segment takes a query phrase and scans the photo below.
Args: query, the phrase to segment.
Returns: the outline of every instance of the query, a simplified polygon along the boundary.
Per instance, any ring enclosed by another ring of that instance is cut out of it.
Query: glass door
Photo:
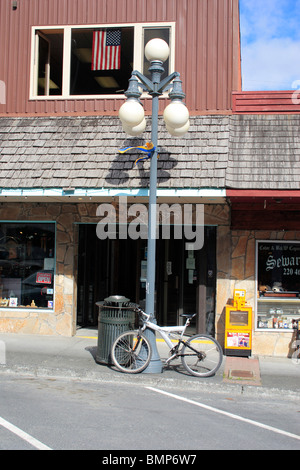
[[[185,246],[186,240],[158,240],[157,247],[157,270],[156,274],[157,284],[157,307],[156,315],[159,324],[168,325],[182,324],[184,320],[180,315],[182,313],[197,313],[197,316],[193,319],[190,330],[191,333],[200,332],[215,335],[215,303],[216,281],[216,227],[205,227],[205,242],[203,248],[198,251],[186,251]]]
[[[169,325],[182,324],[185,320],[179,315],[183,313],[198,313],[191,325],[191,333],[201,332],[214,335],[216,278],[216,227],[205,227],[205,242],[203,248],[198,251],[187,251],[185,248],[186,240],[168,239],[158,239],[156,253],[156,296],[155,301],[157,322],[162,325]],[[147,240],[109,240],[99,240],[96,235],[96,225],[79,225],[78,257],[77,302],[77,322],[79,326],[97,325],[98,311],[96,303],[111,295],[122,295],[139,304],[145,309],[146,287],[147,252]]]
[[[79,225],[78,258],[77,295],[77,324],[80,326],[96,326],[98,321],[98,309],[95,302],[101,301],[112,295],[121,295],[127,298],[132,302],[138,302],[138,289],[140,272],[139,259],[139,240],[113,240],[109,239],[103,240],[98,239],[96,233],[96,225]]]

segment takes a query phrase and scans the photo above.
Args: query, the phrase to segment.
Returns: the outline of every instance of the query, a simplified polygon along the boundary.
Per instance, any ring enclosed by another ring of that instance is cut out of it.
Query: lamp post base
[[[163,366],[157,349],[156,340],[156,336],[155,332],[147,328],[146,329],[143,333],[148,339],[150,342],[152,349],[152,355],[150,363],[142,373],[148,373],[157,374],[162,373]]]

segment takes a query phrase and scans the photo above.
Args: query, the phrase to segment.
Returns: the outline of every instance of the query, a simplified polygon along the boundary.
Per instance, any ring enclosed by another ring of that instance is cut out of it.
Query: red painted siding
[[[241,190],[227,189],[226,193],[231,206],[231,226],[232,230],[300,230],[300,191],[294,190]]]
[[[241,208],[241,210],[234,208],[231,213],[231,230],[266,230],[268,231],[273,230],[278,231],[282,230],[289,231],[300,231],[300,225],[299,217],[300,213],[300,205],[294,210],[276,210],[272,211],[270,210],[258,210]]]
[[[123,23],[176,22],[176,46],[175,67],[181,74],[186,95],[186,102],[192,114],[217,112],[224,113],[231,112],[232,100],[232,91],[241,90],[239,18],[238,0],[18,0],[18,9],[13,11],[11,0],[0,0],[0,80],[6,83],[6,104],[0,104],[0,114],[53,114],[116,113],[120,106],[120,99],[66,99],[29,100],[31,33],[31,26]],[[149,110],[150,102],[145,108]]]
[[[259,91],[255,92],[233,92],[232,99],[233,100],[232,109],[234,114],[261,114],[274,113],[278,114],[283,113],[297,114],[300,113],[300,91]]]

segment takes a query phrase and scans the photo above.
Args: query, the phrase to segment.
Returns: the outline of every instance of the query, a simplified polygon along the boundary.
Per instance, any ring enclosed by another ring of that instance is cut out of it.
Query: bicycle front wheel
[[[188,339],[182,349],[182,357],[181,358],[184,368],[191,374],[198,377],[208,377],[215,374],[221,365],[223,357],[222,349],[219,343],[213,337],[203,334],[198,334]]]
[[[150,343],[148,339],[138,331],[132,330],[123,333],[117,337],[113,344],[111,354],[114,365],[121,371],[126,373],[135,374],[143,371],[148,366],[151,359],[152,351]]]

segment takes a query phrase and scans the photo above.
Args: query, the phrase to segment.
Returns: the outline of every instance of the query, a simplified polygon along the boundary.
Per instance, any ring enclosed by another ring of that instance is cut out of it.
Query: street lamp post
[[[129,83],[128,89],[125,93],[127,100],[120,108],[119,115],[125,132],[132,136],[138,136],[146,129],[146,123],[143,108],[139,100],[142,94],[140,90],[147,91],[152,98],[152,113],[151,136],[153,147],[151,154],[149,198],[148,227],[147,268],[146,293],[146,313],[150,315],[155,322],[155,274],[156,244],[156,220],[157,212],[156,208],[157,190],[158,125],[159,105],[159,97],[166,91],[171,89],[169,95],[171,102],[164,111],[164,118],[167,129],[171,135],[178,137],[183,135],[189,130],[189,113],[183,101],[185,95],[182,90],[180,75],[177,71],[162,80],[161,79],[164,69],[163,64],[169,56],[169,45],[161,39],[153,39],[145,46],[145,56],[150,63],[151,81],[138,71],[133,71]],[[155,333],[146,329],[145,333],[150,340],[153,352],[151,362],[144,372],[149,373],[162,373],[162,364],[157,350]]]

